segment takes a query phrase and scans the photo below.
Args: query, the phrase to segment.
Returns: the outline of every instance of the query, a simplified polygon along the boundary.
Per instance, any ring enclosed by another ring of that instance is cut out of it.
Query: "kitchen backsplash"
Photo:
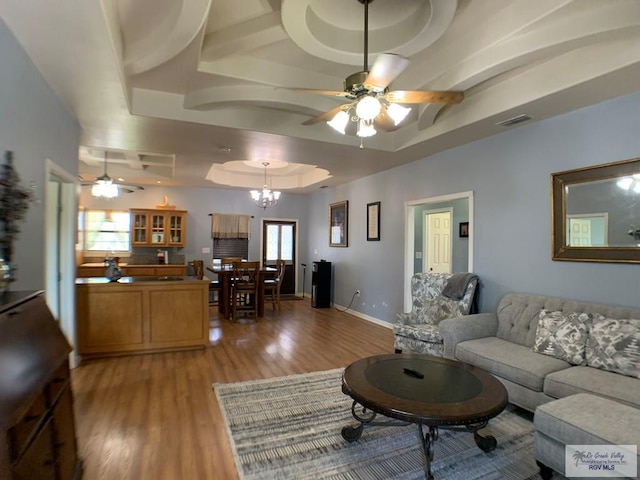
[[[155,265],[159,263],[156,250],[150,251],[137,252],[134,250],[128,258],[122,260],[122,262],[132,265]],[[168,264],[175,265],[185,265],[185,255],[183,254],[174,253],[169,250],[168,258],[169,257]],[[104,261],[104,256],[95,256],[97,257],[84,256],[83,263],[99,263]]]

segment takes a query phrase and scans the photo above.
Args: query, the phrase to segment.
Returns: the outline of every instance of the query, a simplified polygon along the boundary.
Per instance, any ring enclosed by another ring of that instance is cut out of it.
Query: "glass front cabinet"
[[[186,243],[186,211],[172,210],[131,209],[131,246],[165,246],[184,247]]]

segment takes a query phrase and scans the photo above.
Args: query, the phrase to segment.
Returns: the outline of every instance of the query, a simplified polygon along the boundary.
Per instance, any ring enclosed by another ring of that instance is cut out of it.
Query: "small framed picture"
[[[463,238],[465,237],[469,237],[469,222],[460,222],[459,225],[459,237]]]
[[[367,241],[380,241],[380,208],[381,202],[367,203]]]
[[[335,202],[337,203],[330,204],[330,210],[329,214],[330,218],[329,243],[330,247],[348,247],[348,201]]]

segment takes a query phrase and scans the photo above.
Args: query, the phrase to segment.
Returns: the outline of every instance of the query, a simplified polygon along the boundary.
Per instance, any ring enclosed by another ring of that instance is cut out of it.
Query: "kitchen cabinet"
[[[131,217],[130,240],[132,246],[165,246],[184,247],[186,243],[186,225],[187,211],[173,210],[139,209],[130,209]]]
[[[46,479],[57,480],[81,479],[82,474],[82,464],[77,454],[72,395],[68,361],[69,345],[47,306],[42,292],[24,292],[20,299],[0,307],[0,363],[0,478],[8,480]],[[9,295],[17,298],[21,292],[16,292]]]
[[[209,313],[208,309],[209,281],[188,277],[176,277],[165,280],[126,277],[117,282],[108,282],[104,279],[76,279],[76,292],[78,331],[78,353],[84,357],[92,357],[128,353],[138,353],[167,350],[202,348],[209,343]]]

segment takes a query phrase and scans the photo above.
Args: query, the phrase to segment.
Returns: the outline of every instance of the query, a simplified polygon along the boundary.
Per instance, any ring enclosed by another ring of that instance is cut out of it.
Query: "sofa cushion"
[[[586,313],[554,311],[544,309],[540,311],[533,351],[537,353],[553,356],[574,365],[579,365],[585,363],[585,349],[589,328],[593,315]]]
[[[494,337],[487,337],[459,343],[456,348],[455,356],[459,360],[479,367],[495,375],[506,379],[535,391],[542,392],[544,379],[547,374],[570,367],[570,364],[557,358],[538,354],[533,352],[530,347],[516,344],[509,341]]]
[[[640,415],[636,409],[598,396],[587,394],[580,394],[550,402],[537,407],[534,417],[534,424],[536,431],[544,434],[556,440],[561,444],[578,445],[599,445],[604,444],[637,445],[640,440]]]
[[[593,367],[619,373],[633,377],[640,378],[640,320],[634,319],[615,319],[599,316],[593,320],[586,349],[587,365]]]
[[[640,409],[640,383],[637,379],[616,373],[584,366],[577,366],[551,373],[546,376],[544,383],[544,393],[555,398],[561,398],[580,393],[592,393],[633,406]]]

